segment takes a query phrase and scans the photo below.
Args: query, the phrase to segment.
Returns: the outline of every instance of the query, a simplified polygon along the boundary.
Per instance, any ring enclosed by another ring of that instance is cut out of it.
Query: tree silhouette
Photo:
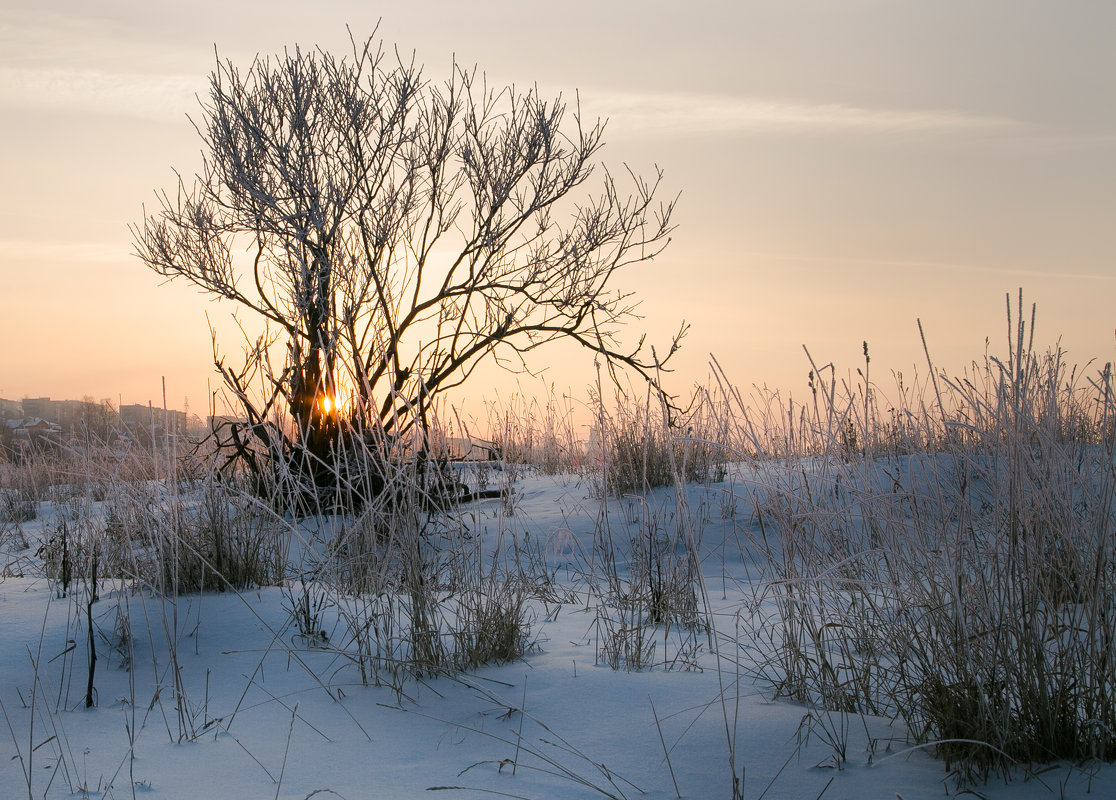
[[[187,280],[265,321],[263,336],[246,336],[246,359],[234,365],[214,346],[215,365],[244,409],[249,424],[235,434],[243,453],[253,440],[288,464],[303,459],[319,485],[326,482],[344,431],[355,426],[385,437],[423,432],[434,400],[467,380],[481,361],[492,357],[509,369],[526,369],[525,354],[558,339],[571,340],[596,353],[611,368],[626,367],[653,381],[685,332],[684,325],[662,358],[620,345],[618,329],[634,316],[634,300],[612,285],[616,271],[651,259],[668,244],[674,201],[656,201],[662,171],[648,181],[625,167],[622,180],[592,162],[602,145],[603,122],[584,123],[577,105],[510,88],[491,89],[483,76],[455,64],[447,81],[427,81],[419,67],[370,38],[342,59],[318,49],[256,59],[243,74],[230,62],[217,60],[196,128],[204,144],[203,166],[190,185],[180,177],[176,195],[159,194],[160,210],[132,229],[137,255],[163,277]],[[269,424],[282,414],[288,424]]]

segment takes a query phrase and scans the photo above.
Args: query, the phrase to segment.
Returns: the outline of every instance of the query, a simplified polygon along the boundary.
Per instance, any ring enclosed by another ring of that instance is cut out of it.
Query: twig
[[[651,695],[649,693],[648,697],[656,726],[663,749],[667,765],[671,775],[677,798],[681,800],[681,795],[673,768],[660,723]]]
[[[275,800],[278,800],[283,780],[292,737],[294,724],[297,713],[298,703],[295,703],[292,712],[284,754],[279,777],[276,787]]]

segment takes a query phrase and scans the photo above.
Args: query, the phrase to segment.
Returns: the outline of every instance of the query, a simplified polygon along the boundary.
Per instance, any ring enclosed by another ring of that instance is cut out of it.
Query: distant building
[[[149,442],[152,436],[163,437],[169,435],[184,436],[187,430],[186,412],[152,407],[148,405],[123,405],[115,412],[107,401],[99,403],[91,400],[53,400],[49,397],[23,398],[21,403],[0,400],[0,419],[39,419],[51,424],[65,437],[78,437],[89,435],[106,442],[118,434]]]
[[[13,420],[22,419],[24,415],[22,404],[17,401],[7,400],[0,397],[0,420]]]
[[[81,435],[87,433],[105,440],[111,435],[114,421],[112,410],[107,404],[95,402],[91,399],[77,400],[53,400],[47,396],[37,398],[24,398],[21,403],[23,417],[44,419],[58,426],[64,434],[71,436]]]
[[[32,418],[36,418],[47,419],[52,417],[52,400],[48,397],[41,397],[37,398],[23,398],[21,403],[23,415]]]
[[[130,405],[121,405],[118,411],[119,419],[128,432],[138,439],[146,440],[152,436],[161,437],[171,435],[182,436],[186,434],[187,422],[185,411],[166,410],[148,405],[132,404]]]

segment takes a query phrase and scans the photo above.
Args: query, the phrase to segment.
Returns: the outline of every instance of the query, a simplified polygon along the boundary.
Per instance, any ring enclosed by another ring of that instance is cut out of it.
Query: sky
[[[680,395],[708,379],[711,353],[734,383],[806,394],[806,346],[816,362],[855,374],[868,341],[874,378],[886,393],[892,372],[927,373],[916,320],[921,320],[936,367],[953,372],[1006,346],[1005,295],[1024,289],[1025,303],[1038,303],[1037,343],[1062,346],[1073,363],[1112,361],[1116,342],[1116,91],[1116,4],[1098,1],[1030,2],[725,1],[427,2],[410,6],[365,2],[214,2],[0,2],[0,397],[108,398],[120,403],[160,402],[165,376],[168,405],[203,413],[216,378],[207,316],[220,324],[229,311],[182,284],[165,285],[134,256],[129,228],[156,206],[156,193],[199,168],[201,144],[192,126],[216,53],[240,65],[295,44],[341,52],[377,28],[384,42],[416,55],[430,78],[447,76],[452,60],[477,66],[497,85],[537,86],[545,94],[579,95],[584,113],[609,119],[601,161],[647,174],[662,167],[665,195],[679,194],[673,243],[657,260],[616,278],[644,300],[628,339],[665,343],[683,320],[693,325],[667,387]],[[592,356],[560,350],[536,353],[543,379],[486,377],[466,402],[538,391],[546,381],[580,399],[594,379]]]

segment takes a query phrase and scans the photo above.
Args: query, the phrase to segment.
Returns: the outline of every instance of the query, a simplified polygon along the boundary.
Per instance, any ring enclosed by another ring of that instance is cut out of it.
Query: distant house
[[[4,425],[9,431],[14,441],[31,441],[42,438],[58,439],[63,431],[60,426],[38,417],[33,417],[16,420],[5,420]]]
[[[151,405],[123,405],[114,410],[108,401],[96,402],[89,398],[81,400],[53,400],[49,397],[28,397],[18,403],[0,399],[0,419],[17,421],[19,425],[7,426],[6,431],[10,436],[34,420],[45,421],[49,426],[29,429],[29,433],[59,437],[78,437],[89,436],[102,441],[110,441],[116,436],[148,442],[153,438],[164,439],[170,435],[183,436],[187,429],[187,414],[182,411],[156,408]]]
[[[58,426],[69,437],[85,432],[104,439],[110,434],[112,423],[112,411],[103,403],[97,403],[90,399],[78,400],[52,400],[49,396],[48,397],[24,398],[20,403],[22,412],[19,416],[26,419],[36,418],[46,420]]]

